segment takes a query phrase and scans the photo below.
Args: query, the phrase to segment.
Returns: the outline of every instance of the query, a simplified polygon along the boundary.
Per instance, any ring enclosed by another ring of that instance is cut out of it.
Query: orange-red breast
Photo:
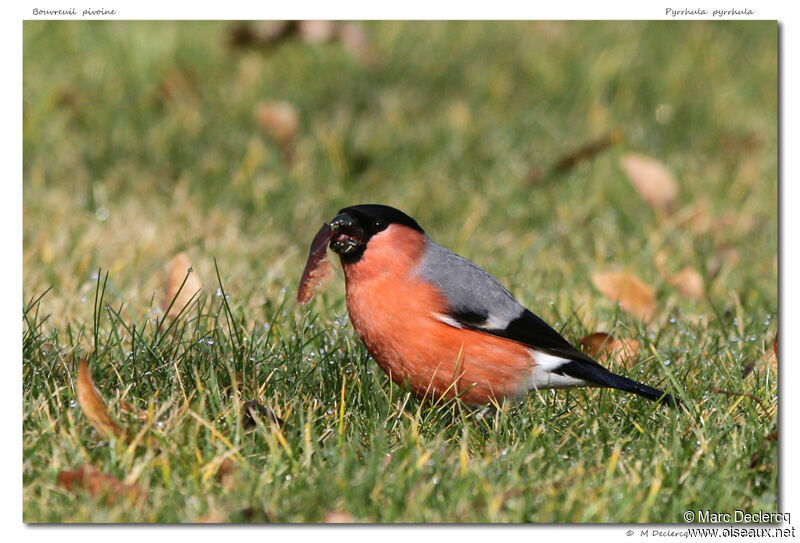
[[[417,395],[434,397],[458,395],[465,403],[477,405],[519,397],[534,389],[592,386],[609,387],[631,392],[649,399],[675,405],[679,401],[656,389],[610,372],[594,360],[574,347],[540,318],[524,307],[492,276],[471,262],[434,243],[411,217],[396,209],[384,205],[367,204],[343,208],[325,228],[330,228],[330,249],[339,254],[345,275],[347,308],[354,328],[377,363],[396,383],[408,383]]]

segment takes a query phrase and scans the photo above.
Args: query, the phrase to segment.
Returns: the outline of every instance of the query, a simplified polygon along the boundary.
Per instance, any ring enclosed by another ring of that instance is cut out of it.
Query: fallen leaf
[[[676,226],[686,226],[692,232],[697,235],[701,235],[711,230],[714,223],[715,218],[712,213],[710,204],[707,200],[701,199],[686,207],[677,212],[674,217]]]
[[[190,523],[197,524],[220,524],[224,523],[226,519],[224,515],[220,511],[214,510],[205,515],[202,515],[193,519]]]
[[[684,296],[701,300],[705,298],[705,291],[704,280],[698,271],[691,267],[687,266],[677,273],[668,278],[668,282],[674,286]]]
[[[611,300],[618,301],[623,309],[636,316],[645,322],[649,322],[656,310],[656,303],[652,288],[635,276],[627,272],[612,272],[593,273],[591,280],[595,287],[603,294]]]
[[[580,344],[588,354],[602,362],[612,360],[627,369],[634,361],[635,362],[640,350],[640,344],[637,340],[625,338],[616,338],[604,332],[597,332],[585,336],[579,340]]]
[[[217,476],[222,485],[229,490],[233,488],[234,484],[234,476],[238,468],[237,464],[228,457],[221,462],[217,471]]]
[[[324,20],[304,20],[299,22],[299,33],[301,40],[307,43],[324,43],[333,40],[337,33],[337,23],[332,21]]]
[[[583,146],[559,159],[550,170],[554,173],[558,174],[566,172],[570,170],[580,163],[590,159],[601,152],[622,141],[623,137],[620,132],[614,131],[586,144]]]
[[[653,208],[662,212],[668,211],[674,203],[678,194],[678,184],[671,172],[660,162],[652,158],[640,154],[628,153],[622,157],[620,163],[621,167],[641,197]]]
[[[348,513],[341,511],[333,511],[326,514],[323,520],[324,523],[334,523],[351,524],[357,521]]]
[[[136,502],[140,502],[146,499],[146,494],[140,486],[135,484],[125,484],[113,475],[103,473],[87,463],[74,471],[61,471],[57,477],[58,484],[70,492],[85,488],[92,497],[104,496],[107,504],[120,499],[130,499]]]
[[[256,118],[259,125],[262,129],[281,144],[284,145],[292,142],[298,133],[299,127],[299,118],[293,106],[286,102],[261,102],[256,107]]]
[[[167,312],[167,317],[172,318],[176,318],[191,302],[202,288],[202,283],[194,271],[190,260],[188,256],[185,252],[181,252],[174,257],[171,262],[165,289],[165,298],[163,302],[163,310]]]
[[[740,258],[738,249],[724,246],[718,248],[715,254],[710,257],[706,265],[707,274],[711,277],[715,277],[720,273],[724,266],[733,267],[739,260]]]
[[[778,369],[778,337],[777,332],[772,345],[772,348],[767,350],[764,354],[761,359],[761,365],[765,366],[769,365],[775,375],[777,375]]]
[[[326,280],[332,275],[333,269],[331,264],[327,259],[327,248],[332,236],[332,232],[328,224],[324,223],[312,241],[309,251],[307,262],[302,275],[298,290],[297,301],[301,303],[307,303],[311,298],[315,289],[323,285]]]
[[[229,43],[231,47],[262,46],[276,45],[281,42],[297,33],[299,25],[299,21],[264,21],[259,23],[243,22],[238,22],[231,26],[229,30]]]
[[[293,106],[286,102],[261,102],[256,106],[255,113],[256,121],[263,131],[278,143],[283,153],[283,157],[286,162],[291,162],[293,158],[296,140],[300,126],[299,118]]]
[[[78,400],[83,412],[92,426],[96,429],[99,434],[108,439],[124,437],[124,432],[110,416],[104,402],[97,392],[90,374],[88,363],[84,357],[80,359],[76,388]]]
[[[362,26],[357,23],[345,23],[339,28],[338,35],[339,39],[345,48],[350,52],[365,65],[372,66],[379,64],[380,60],[372,44]]]

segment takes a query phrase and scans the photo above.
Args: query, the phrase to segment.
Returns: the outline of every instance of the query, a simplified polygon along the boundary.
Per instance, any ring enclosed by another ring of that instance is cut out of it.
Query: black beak
[[[331,230],[335,233],[340,231],[347,232],[348,230],[352,230],[355,225],[355,221],[353,220],[351,216],[346,213],[340,213],[330,222],[330,226]]]
[[[330,249],[343,257],[356,260],[366,246],[364,231],[350,214],[344,212],[337,215],[330,223],[330,228],[332,232],[332,236],[330,244]]]

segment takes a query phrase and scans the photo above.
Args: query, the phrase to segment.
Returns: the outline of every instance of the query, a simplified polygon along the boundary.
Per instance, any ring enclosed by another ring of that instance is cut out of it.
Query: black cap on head
[[[329,223],[332,233],[330,249],[339,254],[345,262],[355,262],[359,260],[371,238],[393,224],[403,225],[424,234],[423,230],[411,217],[396,209],[388,206],[376,204],[363,204],[343,208]]]
[[[423,234],[424,231],[415,220],[403,212],[395,208],[389,206],[378,204],[363,204],[346,207],[340,210],[338,214],[348,213],[359,221],[363,227],[369,229],[371,225],[379,231],[382,230],[391,224],[400,224],[418,231]]]

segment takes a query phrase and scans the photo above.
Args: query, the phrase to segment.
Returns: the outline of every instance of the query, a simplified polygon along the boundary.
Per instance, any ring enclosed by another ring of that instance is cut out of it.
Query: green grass
[[[335,510],[368,522],[681,522],[684,509],[774,511],[777,506],[777,442],[766,437],[776,431],[777,377],[765,358],[777,331],[777,25],[773,23],[662,22],[364,23],[381,62],[367,67],[338,43],[311,45],[294,39],[270,49],[230,48],[227,22],[27,22],[24,26],[23,510],[25,522],[320,521]],[[573,341],[598,329],[641,341],[642,350],[627,375],[684,397],[687,412],[667,411],[641,399],[609,390],[548,391],[480,418],[457,403],[426,405],[392,384],[369,357],[346,319],[341,273],[306,307],[293,303],[308,244],[319,225],[346,204],[384,202],[409,212],[438,241],[494,273],[519,299]],[[618,165],[627,150],[662,160],[681,182],[677,210],[669,220],[654,213],[633,190]],[[95,382],[123,426],[153,436],[133,445],[106,441],[93,430],[75,402],[75,379],[79,357],[88,356]],[[648,327],[594,290],[590,275],[609,268],[630,270],[655,288],[659,313]],[[87,463],[142,487],[149,493],[143,506],[65,491],[56,484],[57,473]],[[170,328],[162,325],[165,272],[172,255],[186,250],[205,291]],[[301,124],[291,164],[253,118],[257,102],[287,100],[298,112]],[[530,170],[546,171],[567,153],[612,130],[624,134],[625,141],[558,176],[531,183]],[[665,280],[654,259],[665,254],[668,273],[692,265],[706,280],[705,300],[687,299]],[[284,427],[244,425],[243,403],[258,400],[287,421]],[[704,204],[713,226],[695,230],[679,219]],[[118,408],[123,400],[148,411],[147,421],[132,420]],[[226,457],[238,467],[228,478],[215,473]],[[751,363],[755,371],[743,378],[739,367]]]

